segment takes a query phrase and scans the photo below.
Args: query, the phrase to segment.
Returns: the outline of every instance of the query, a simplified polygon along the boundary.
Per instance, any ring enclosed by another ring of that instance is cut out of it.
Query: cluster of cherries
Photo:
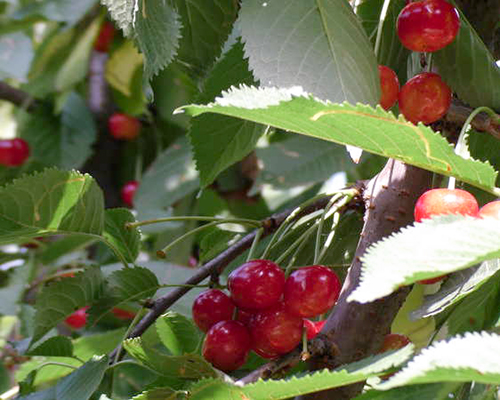
[[[309,340],[322,329],[324,321],[312,321],[308,319],[323,314],[329,310],[337,300],[341,289],[341,283],[337,275],[325,266],[315,265],[297,269],[286,278],[282,269],[276,264],[268,260],[258,259],[246,262],[231,273],[228,278],[229,296],[219,289],[210,289],[203,292],[195,299],[192,308],[193,321],[206,334],[202,350],[204,358],[217,368],[224,371],[233,371],[245,363],[251,349],[261,357],[271,359],[292,351],[301,341],[304,331]]]
[[[399,82],[397,76],[393,70],[386,66],[380,65],[379,70],[382,92],[380,103],[385,110],[390,110],[398,100],[400,110],[407,120],[415,124],[419,122],[429,124],[436,121],[445,115],[451,103],[452,94],[451,90],[438,74],[431,72],[424,72],[416,75],[405,83],[400,91]],[[416,52],[435,52],[449,45],[454,40],[458,33],[460,25],[459,15],[454,6],[444,0],[424,0],[407,4],[400,13],[397,20],[397,34],[402,44],[407,48]]]

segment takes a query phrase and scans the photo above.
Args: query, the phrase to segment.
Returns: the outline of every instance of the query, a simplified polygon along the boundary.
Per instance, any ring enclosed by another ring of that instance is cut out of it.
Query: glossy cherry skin
[[[28,143],[24,140],[20,138],[16,138],[12,139],[8,139],[0,140],[0,164],[5,166],[14,167],[22,165],[30,155],[30,149]]]
[[[285,284],[284,299],[285,306],[287,311],[292,314],[301,317],[313,317],[324,313],[330,309],[338,299],[341,288],[341,282],[337,275],[327,267],[318,265],[297,269],[288,277]]]
[[[131,208],[133,207],[133,200],[136,192],[139,186],[139,182],[134,180],[135,181],[130,181],[125,183],[121,190],[121,198],[124,204]]]
[[[285,309],[284,304],[280,302],[272,308],[262,311],[253,315],[250,321],[249,328],[251,333],[253,350],[259,354],[267,355],[269,358],[275,355],[283,354],[289,352],[295,348],[301,341],[303,325],[303,319],[288,313]]]
[[[444,116],[450,107],[452,96],[451,90],[438,74],[430,72],[425,72],[417,75],[410,79],[401,89],[398,96],[399,109],[407,120],[415,124],[419,122],[426,124],[434,122]]]
[[[86,310],[90,307],[86,306],[77,310],[65,319],[65,323],[74,329],[79,329],[85,326],[87,321],[87,315]]]
[[[303,321],[304,327],[306,330],[307,339],[310,340],[314,338],[321,330],[325,324],[327,320],[316,321],[312,321],[308,319],[304,319]]]
[[[213,325],[221,321],[232,319],[235,307],[228,295],[218,289],[208,289],[197,296],[192,305],[192,316],[195,323],[203,332],[207,332]]]
[[[384,341],[382,347],[379,352],[380,353],[386,352],[386,351],[399,349],[411,343],[410,339],[406,336],[401,334],[392,333],[385,335]]]
[[[136,118],[130,115],[125,114],[121,113],[115,113],[110,116],[108,123],[108,128],[111,135],[115,138],[121,140],[131,140],[135,138],[139,135],[141,128],[141,122]]]
[[[476,217],[478,214],[479,209],[478,204],[474,196],[465,190],[457,189],[438,188],[429,190],[422,194],[417,201],[414,210],[414,217],[416,222],[420,222],[424,219],[437,215],[446,214],[455,214],[468,215]]]
[[[238,369],[246,362],[247,356],[251,348],[251,338],[248,330],[244,325],[237,321],[231,320],[221,321],[211,327],[205,337],[203,344],[202,353],[205,359],[211,363],[215,367],[223,371],[228,372]]]
[[[115,30],[114,26],[110,22],[106,21],[102,24],[99,33],[94,44],[94,50],[105,53],[109,51],[110,46],[114,38]]]
[[[398,99],[398,95],[400,87],[398,78],[396,74],[392,69],[388,67],[383,65],[378,66],[381,85],[381,97],[379,102],[384,110],[388,110],[392,108]]]
[[[459,14],[453,5],[444,0],[425,0],[423,1],[413,2],[404,7],[397,19],[397,35],[404,46],[413,51],[418,52],[434,52],[443,48],[452,43],[458,33],[460,26]]]
[[[500,202],[498,199],[497,201],[493,201],[486,204],[482,207],[481,207],[479,211],[478,216],[482,218],[487,217],[492,217],[498,219],[500,219]]]
[[[280,299],[283,293],[285,282],[285,274],[276,264],[268,260],[262,260],[258,259],[249,261],[232,271],[228,278],[228,287],[233,301],[235,305],[247,311],[263,310],[276,304]]]

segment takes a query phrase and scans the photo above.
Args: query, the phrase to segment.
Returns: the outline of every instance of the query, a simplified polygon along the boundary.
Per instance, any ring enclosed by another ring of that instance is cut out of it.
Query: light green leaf
[[[38,346],[31,350],[27,352],[27,355],[36,356],[63,357],[73,357],[73,345],[71,341],[68,337],[64,336],[53,336],[42,343]]]
[[[402,118],[396,119],[392,113],[385,112],[379,106],[375,109],[365,105],[333,104],[315,99],[298,88],[285,89],[267,88],[251,88],[243,86],[239,89],[233,88],[226,92],[213,103],[206,106],[192,105],[181,108],[193,116],[209,112],[238,117],[333,142],[355,146],[372,153],[397,159],[406,163],[448,176],[452,175],[461,180],[488,191],[492,192],[497,174],[490,165],[469,159],[465,159],[455,154],[452,147],[442,136],[423,125],[415,126]]]
[[[138,68],[141,68],[143,64],[143,55],[138,52],[131,41],[125,41],[122,45],[111,54],[109,59],[106,64],[106,81],[115,89],[120,92],[125,96],[129,97],[133,95],[133,80]]]
[[[116,348],[121,341],[125,333],[125,328],[119,328],[121,329],[109,330],[104,333],[98,333],[93,335],[83,336],[73,341],[74,349],[74,355],[85,361],[91,359],[93,355],[109,353],[115,348]]]
[[[500,82],[500,68],[487,48],[464,15],[460,12],[461,25],[457,36],[451,44],[433,54],[433,61],[444,79],[458,95],[461,99],[473,107],[487,106],[500,111],[500,91],[498,83]]]
[[[62,321],[76,310],[82,307],[87,306],[102,296],[104,288],[104,281],[100,269],[96,267],[91,267],[71,278],[65,278],[44,287],[38,296],[35,306],[36,310],[35,321],[35,331],[30,345],[32,345],[41,338],[52,328]]]
[[[158,335],[163,343],[170,351],[174,355],[181,355],[185,353],[195,353],[197,350],[201,342],[201,333],[189,318],[173,312],[169,312],[162,316],[156,321],[155,325]]]
[[[242,388],[224,381],[212,379],[203,379],[193,384],[189,389],[189,398],[192,400],[202,400],[206,399],[217,400],[244,400],[249,399],[243,392]],[[257,400],[257,398],[252,398],[252,400]]]
[[[424,302],[420,308],[411,313],[411,318],[416,319],[425,318],[437,314],[441,312],[470,294],[476,291],[496,273],[500,270],[500,258],[483,262],[480,266],[468,268],[464,270],[455,272],[448,277],[437,293],[425,297]]]
[[[168,65],[172,61],[176,54],[179,43],[181,25],[178,14],[169,4],[166,0],[152,0],[148,1],[137,1],[138,6],[138,10],[136,14],[135,26],[136,40],[141,51],[144,55],[144,60],[145,80],[147,81]]]
[[[500,384],[500,360],[498,356],[500,349],[500,335],[483,333],[467,333],[463,336],[455,337],[447,341],[437,342],[430,347],[424,349],[399,372],[387,381],[376,386],[377,389],[384,390],[409,384],[428,383],[447,381],[452,382],[463,382],[474,381],[482,383]]]
[[[137,2],[137,0],[101,0],[101,3],[106,6],[111,17],[116,23],[118,27],[122,30],[125,36],[128,37],[131,35],[133,27],[133,22],[135,13],[134,9]]]
[[[171,377],[178,377],[186,379],[198,379],[204,377],[216,377],[217,374],[213,367],[199,355],[193,354],[187,354],[179,356],[169,356],[149,346],[140,338],[124,340],[123,345],[126,351],[133,357],[155,371],[162,376]]]
[[[405,228],[371,246],[362,258],[363,263],[362,267],[360,284],[349,297],[347,301],[369,302],[383,297],[398,289],[402,285],[407,285],[423,279],[428,279],[472,266],[486,260],[500,257],[500,236],[498,232],[498,220],[493,218],[483,219],[459,215],[445,215],[435,217]],[[414,251],[417,244],[424,251]]]
[[[24,33],[18,32],[0,36],[0,79],[13,78],[25,83],[29,71],[34,54],[31,41]]]
[[[232,244],[234,244],[237,240],[241,238],[241,234],[238,234],[234,232],[224,230],[214,227],[213,229],[209,229],[205,232],[200,241],[199,246],[199,260],[203,263],[213,258],[226,249]]]
[[[178,392],[175,390],[168,387],[158,387],[153,389],[143,392],[138,395],[133,397],[132,400],[178,400]]]
[[[104,223],[104,208],[102,192],[93,179],[88,175],[83,175],[75,171],[60,171],[53,169],[48,169],[40,173],[24,177],[0,189],[0,243],[6,243],[17,241],[22,237],[29,238],[39,236],[45,233],[85,233],[98,235],[102,232]]]
[[[239,19],[239,24],[250,66],[262,86],[288,87],[299,84],[305,90],[324,100],[335,102],[349,101],[353,103],[360,102],[374,105],[378,102],[380,94],[380,84],[375,56],[369,41],[349,3],[344,0],[290,0],[285,3],[273,1],[266,2],[248,1],[242,3]]]
[[[446,400],[450,399],[450,394],[459,386],[455,383],[436,383],[432,384],[426,384],[407,386],[399,388],[395,388],[387,391],[369,390],[365,393],[355,398],[355,400],[421,400],[425,399],[440,400]]]
[[[125,224],[129,222],[134,222],[135,218],[129,209],[118,208],[116,209],[108,209],[105,213],[105,226],[103,234],[106,240],[106,244],[113,248],[114,252],[119,255],[121,259],[129,263],[133,263],[139,254],[139,247],[140,235],[137,228],[126,228]]]

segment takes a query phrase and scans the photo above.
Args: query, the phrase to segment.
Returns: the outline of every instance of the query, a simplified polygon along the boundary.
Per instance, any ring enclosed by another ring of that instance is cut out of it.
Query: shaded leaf
[[[132,400],[178,400],[178,392],[175,390],[168,387],[156,387],[156,388],[149,390],[143,392],[138,395],[133,397]]]
[[[168,348],[173,355],[181,355],[185,353],[195,353],[199,347],[202,337],[200,332],[189,318],[173,312],[168,312],[156,321],[155,326],[158,334],[164,346]]]
[[[105,226],[103,234],[107,244],[119,255],[121,259],[129,263],[133,263],[139,254],[140,235],[137,228],[128,228],[124,225],[129,222],[134,222],[135,218],[131,212],[127,209],[120,208],[116,209],[108,209],[105,213]]]
[[[36,347],[27,352],[27,355],[38,356],[61,357],[73,357],[73,345],[71,341],[68,337],[62,336],[55,336],[48,339]]]

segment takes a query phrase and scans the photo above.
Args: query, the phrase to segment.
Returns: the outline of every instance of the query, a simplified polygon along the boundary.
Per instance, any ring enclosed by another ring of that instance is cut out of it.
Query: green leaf
[[[365,105],[333,104],[315,99],[298,88],[285,89],[240,87],[240,89],[233,88],[207,106],[192,105],[181,108],[193,116],[208,112],[224,114],[249,120],[333,142],[355,146],[375,154],[397,159],[406,163],[448,176],[452,175],[461,180],[492,193],[497,173],[489,165],[470,159],[465,159],[455,154],[452,147],[442,136],[421,124],[417,126],[405,121],[402,117],[396,119],[392,113],[385,112],[379,106],[375,109]]]
[[[163,376],[170,377],[178,377],[186,379],[198,379],[204,377],[215,377],[218,375],[211,365],[200,356],[195,354],[187,354],[179,356],[169,356],[149,346],[140,338],[124,340],[123,345],[125,349],[131,356]]]
[[[425,220],[412,226],[404,228],[399,232],[383,239],[370,247],[362,258],[363,263],[360,284],[349,297],[347,301],[369,302],[383,297],[398,289],[402,285],[407,285],[423,279],[428,279],[472,266],[486,260],[500,257],[500,235],[498,235],[498,220],[492,218],[482,219],[459,215],[444,215]],[[425,251],[415,251],[416,244]]]
[[[136,41],[141,51],[144,55],[144,68],[145,72],[144,79],[147,81],[165,67],[172,61],[176,54],[179,43],[181,24],[177,12],[164,0],[151,0],[146,2],[142,1],[137,2],[138,6],[138,10],[135,14],[136,19],[135,24]]]
[[[106,240],[106,244],[113,248],[114,252],[119,255],[119,258],[129,263],[133,263],[139,254],[139,247],[140,235],[137,228],[126,228],[125,224],[129,222],[134,222],[135,218],[129,209],[117,208],[119,209],[108,209],[105,213],[105,226],[103,234]]]
[[[91,267],[71,278],[65,278],[44,287],[38,296],[35,306],[36,310],[35,321],[35,331],[31,343],[33,344],[47,333],[52,328],[62,321],[76,310],[82,307],[89,305],[103,295],[104,281],[100,269],[96,267]]]
[[[40,255],[40,261],[46,265],[57,266],[57,260],[66,255],[82,249],[89,245],[97,239],[86,235],[73,234],[59,239],[53,242],[50,242]]]
[[[224,381],[212,379],[203,379],[193,384],[189,389],[189,400],[202,400],[206,399],[219,400],[247,400],[248,398],[243,392],[242,388]],[[257,400],[257,398],[252,398],[252,400]]]
[[[411,318],[414,319],[426,318],[433,315],[438,314],[470,294],[476,291],[495,274],[500,270],[500,258],[483,262],[480,266],[470,268],[460,271],[455,272],[448,277],[437,293],[425,297],[424,302],[418,310],[412,311]]]
[[[125,328],[119,328],[121,329],[110,330],[103,333],[98,333],[93,335],[83,336],[73,341],[74,349],[74,355],[79,358],[85,360],[91,359],[93,355],[109,353],[118,346],[125,334]]]
[[[467,333],[463,336],[455,337],[446,341],[437,342],[430,347],[423,350],[399,372],[387,381],[376,386],[377,389],[384,390],[409,384],[428,383],[447,381],[452,382],[465,382],[474,381],[482,383],[500,384],[500,361],[497,356],[500,351],[500,335],[483,333]]]
[[[224,230],[214,227],[213,229],[209,229],[203,236],[199,244],[199,260],[203,263],[213,258],[226,249],[232,244],[234,244],[237,240],[241,238],[241,235],[234,232]]]
[[[137,211],[137,217],[138,221],[166,217],[170,206],[194,191],[199,187],[198,175],[196,171],[187,140],[186,138],[181,138],[158,156],[141,178],[141,184],[138,189],[135,196],[134,201]],[[159,232],[163,230],[162,224],[141,227],[141,230],[147,233]]]
[[[121,29],[126,37],[129,37],[132,33],[134,17],[134,8],[136,4],[136,0],[101,0],[101,4],[107,7],[109,13],[112,19],[116,22],[117,26]]]
[[[2,39],[0,41],[0,58],[2,61],[0,65],[0,79],[12,78],[25,82],[30,68],[34,54],[31,41],[24,33],[19,32],[15,32],[7,35],[2,35]]]
[[[267,2],[247,1],[242,3],[239,20],[243,40],[250,67],[263,86],[289,87],[296,85],[324,100],[335,102],[348,101],[354,103],[358,102],[375,105],[379,101],[380,91],[380,83],[375,56],[369,41],[349,3],[343,0],[294,0],[287,2],[285,7],[282,2]]]
[[[73,357],[73,345],[71,341],[68,337],[64,336],[55,336],[48,339],[33,349],[27,352],[27,355],[36,356],[63,357]]]
[[[500,68],[487,48],[464,15],[460,12],[461,25],[457,36],[451,44],[433,54],[433,61],[444,79],[458,95],[461,99],[474,107],[487,106],[500,111],[500,90],[498,86],[500,79]]]
[[[424,399],[441,400],[447,400],[450,398],[450,394],[458,385],[455,383],[436,383],[432,384],[426,384],[407,386],[399,388],[395,388],[387,391],[369,390],[365,393],[355,398],[355,400],[420,400]]]
[[[158,335],[163,343],[170,351],[174,355],[181,355],[185,353],[195,353],[199,347],[201,340],[201,334],[200,332],[190,319],[177,313],[169,312],[162,316],[156,321],[155,325]]]
[[[88,400],[91,396],[98,388],[104,376],[104,374],[108,366],[108,356],[94,356],[93,358],[75,371],[69,375],[61,379],[56,386],[56,399]]]
[[[102,232],[104,223],[104,206],[102,192],[93,179],[88,175],[83,175],[75,171],[60,171],[53,169],[48,169],[43,172],[24,177],[0,189],[0,243],[8,243],[14,241],[18,241],[20,237],[31,238],[47,233],[85,233],[98,235]]]
[[[178,391],[175,390],[168,387],[158,387],[153,389],[145,391],[136,396],[133,397],[132,400],[178,400]]]

